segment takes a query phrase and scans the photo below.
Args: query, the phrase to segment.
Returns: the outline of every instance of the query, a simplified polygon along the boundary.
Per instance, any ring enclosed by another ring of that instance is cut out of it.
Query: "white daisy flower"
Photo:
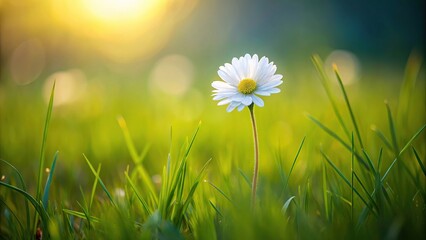
[[[254,104],[260,107],[264,107],[264,101],[258,96],[269,96],[274,93],[279,93],[280,89],[276,87],[283,83],[282,78],[284,77],[279,74],[275,74],[276,70],[276,66],[266,57],[262,57],[259,61],[257,54],[251,55],[247,54],[243,57],[232,59],[232,64],[226,63],[218,69],[218,74],[223,81],[215,81],[211,84],[214,89],[213,92],[213,100],[220,100],[218,105],[224,105],[229,104],[226,111],[230,112],[237,108],[239,112],[246,106]]]

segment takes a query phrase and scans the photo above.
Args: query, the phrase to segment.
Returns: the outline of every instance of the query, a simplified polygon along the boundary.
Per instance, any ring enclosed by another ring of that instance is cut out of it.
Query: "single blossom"
[[[213,100],[217,100],[219,101],[218,105],[224,105],[229,104],[226,111],[230,112],[237,108],[239,112],[244,109],[244,107],[254,104],[260,107],[264,107],[264,101],[258,96],[269,96],[274,93],[279,93],[280,89],[276,87],[283,83],[281,74],[275,74],[277,66],[266,57],[262,57],[259,61],[257,54],[251,55],[247,54],[243,57],[237,58],[233,58],[231,64],[227,63],[219,67],[218,74],[223,81],[215,81],[211,84],[214,89],[213,92]]]

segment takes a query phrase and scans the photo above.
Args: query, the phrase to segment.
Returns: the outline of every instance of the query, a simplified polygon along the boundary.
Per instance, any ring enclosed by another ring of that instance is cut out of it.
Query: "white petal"
[[[225,82],[219,81],[216,81],[212,82],[211,86],[217,89],[233,89],[234,87]]]
[[[233,85],[237,86],[238,82],[238,79],[234,78],[230,73],[228,73],[226,68],[222,66],[221,66],[217,73],[220,77],[222,79],[228,83],[232,85]]]
[[[240,59],[234,58],[232,60],[232,65],[237,75],[240,80],[244,78],[243,73],[243,69],[242,71],[243,65],[242,67],[241,61],[238,60]]]
[[[263,107],[264,105],[264,101],[259,97],[253,94],[252,97],[254,104],[255,104],[260,107]]]
[[[238,106],[238,111],[242,111],[244,109],[245,105],[241,104]]]
[[[246,95],[244,98],[243,100],[242,98],[242,104],[247,105],[245,106],[249,106],[253,101],[251,96],[250,95]]]
[[[231,102],[227,108],[227,112],[229,112],[233,111],[236,107],[240,105],[240,103],[235,102]]]
[[[269,96],[272,94],[268,91],[264,90],[257,90],[253,93],[255,94],[263,96]]]
[[[262,80],[266,74],[266,69],[268,62],[268,61],[266,57],[262,57],[259,62],[258,65],[257,70],[253,78],[258,82]]]
[[[235,94],[233,93],[226,93],[222,94],[213,94],[214,98],[213,96],[213,100],[220,100],[226,98],[233,98]]]
[[[227,98],[223,100],[218,103],[217,105],[225,105],[233,101],[229,98]]]
[[[257,89],[262,90],[266,90],[270,88],[276,87],[282,84],[284,82],[281,80],[275,80],[277,81],[272,81],[264,83],[265,84],[260,84],[257,88]]]
[[[258,82],[259,84],[263,84],[270,81],[271,79],[274,75],[276,70],[276,66],[274,65],[268,64],[263,71],[263,75],[259,78]]]
[[[249,66],[250,64],[250,72],[248,76],[249,78],[254,79],[255,79],[255,75],[257,71],[259,61],[258,63],[258,56],[255,54],[254,54],[251,60]]]
[[[267,91],[272,94],[274,93],[278,93],[282,91],[278,88],[270,88],[272,89],[268,89]]]
[[[239,84],[238,83],[240,79],[240,78],[233,65],[232,65],[228,63],[227,63],[224,65],[227,71],[230,75],[232,77],[235,79],[236,79],[237,83],[235,84]]]

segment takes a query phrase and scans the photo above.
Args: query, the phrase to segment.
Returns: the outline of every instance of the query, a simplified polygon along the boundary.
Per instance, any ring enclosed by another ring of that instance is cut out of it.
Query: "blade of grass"
[[[408,111],[410,104],[410,100],[412,95],[415,88],[416,81],[419,75],[422,64],[422,55],[414,51],[409,56],[405,70],[404,79],[401,86],[400,90],[398,110],[397,112],[398,114],[397,118],[404,128],[407,124],[407,121],[409,116]]]
[[[88,212],[87,208],[86,208],[80,204],[81,203],[77,201],[77,203],[80,207],[82,210],[86,220],[87,220],[89,230],[90,228],[91,230],[91,218],[89,213]]]
[[[306,114],[307,117],[322,129],[327,133],[334,138],[344,146],[347,150],[351,151],[351,146],[348,144],[342,139],[334,132],[321,123],[321,122],[311,115],[310,114]],[[367,169],[368,169],[368,166],[364,159],[357,153],[355,151],[355,155],[360,164]]]
[[[393,152],[394,150],[395,155],[398,155],[399,151],[398,143],[397,140],[397,136],[395,127],[391,111],[389,105],[390,104],[386,101],[385,100],[385,104],[387,112],[388,119],[391,136],[392,142]]]
[[[142,164],[143,161],[148,151],[150,146],[149,145],[145,146],[144,150],[142,151],[140,155],[137,152],[134,142],[131,137],[125,120],[122,116],[118,116],[117,119],[119,125],[123,133],[126,145],[131,156],[131,157],[135,164]]]
[[[344,132],[348,138],[350,138],[350,134],[347,127],[346,126],[340,113],[337,106],[337,102],[334,96],[328,83],[329,79],[324,70],[323,64],[321,58],[317,55],[312,55],[312,60],[317,71],[319,73],[321,82],[332,105],[333,110]]]
[[[182,219],[183,221],[186,212],[191,201],[193,201],[193,196],[196,190],[207,167],[211,161],[213,159],[209,159],[204,165],[195,180],[191,187],[186,199],[181,209],[181,210],[177,216],[179,217],[177,224],[177,226],[180,226],[182,223]]]
[[[212,183],[206,180],[203,181],[209,183],[209,185],[210,185],[215,189],[223,196],[226,198],[224,199],[227,199],[230,203],[234,205],[234,203],[232,201],[222,190]]]
[[[240,174],[243,178],[249,187],[251,187],[251,183],[248,176],[244,173],[242,169],[238,168],[238,170]]]
[[[12,211],[10,207],[4,202],[2,198],[0,198],[0,206],[4,206],[0,209],[2,209],[2,221],[3,219],[3,217],[7,219],[8,224],[7,225],[3,222],[2,223],[2,227],[10,228],[13,227],[15,228],[13,232],[18,234],[17,238],[15,239],[24,239],[21,235],[21,233],[25,235],[25,231],[27,236],[31,236],[33,234],[29,234],[28,231],[25,230],[21,222],[14,212],[15,211]],[[16,222],[12,222],[12,219],[10,219],[10,215],[8,214],[11,214],[15,220]],[[17,225],[18,225],[20,230],[19,232],[16,226]],[[16,224],[17,221],[18,224]]]
[[[99,223],[101,219],[93,216],[89,216],[84,213],[68,209],[62,209],[63,212],[69,215],[70,215],[83,219],[88,220],[89,217],[91,222],[92,221],[96,223]]]
[[[297,207],[297,205],[295,201],[295,197],[297,196],[291,196],[284,204],[281,210],[283,214],[287,214],[286,213],[291,203],[294,202],[294,203]]]
[[[374,126],[372,126],[371,129],[377,136],[381,139],[388,149],[393,150],[392,144],[389,141],[381,131]]]
[[[357,122],[356,121],[355,116],[354,114],[351,106],[345,89],[336,65],[333,65],[335,75],[336,75],[339,85],[344,96],[345,102],[349,111],[353,126],[354,126],[356,135],[357,135],[358,140],[362,150],[364,147],[360,133]]]
[[[141,203],[148,217],[149,216],[152,214],[152,211],[150,210],[148,205],[144,198],[143,198],[139,192],[136,188],[133,182],[129,176],[127,171],[126,173],[125,171],[125,176],[132,189]]]
[[[0,159],[0,161],[1,161],[7,165],[17,174],[19,182],[20,182],[22,190],[26,192],[26,186],[22,175],[13,165],[6,161],[2,159]],[[29,207],[28,201],[25,197],[24,199],[26,216],[26,222],[27,230],[30,231],[31,227],[31,223]]]
[[[89,212],[90,212],[92,208],[94,198],[99,179],[95,177],[95,178],[94,182],[92,186],[91,195],[89,203],[89,208],[88,206]],[[101,169],[101,164],[99,164],[97,169],[96,174],[99,176]]]
[[[172,201],[175,196],[175,191],[176,193],[177,189],[181,183],[179,180],[182,179],[185,170],[186,164],[185,164],[188,157],[193,144],[200,128],[201,122],[200,122],[198,126],[189,143],[181,162],[175,172],[173,179],[171,183],[171,187],[165,202],[165,206],[169,207],[168,208],[172,207]],[[166,212],[169,212],[169,209],[166,209]]]
[[[40,152],[39,165],[38,178],[37,182],[36,199],[40,200],[41,196],[42,178],[44,166],[45,152],[45,147],[47,139],[48,132],[52,111],[53,107],[53,103],[55,90],[56,82],[54,82],[52,88],[51,92],[47,111],[44,128],[43,133],[41,148]]]
[[[0,185],[2,185],[5,187],[9,188],[9,189],[17,192],[24,196],[33,206],[38,214],[39,214],[43,223],[45,224],[44,227],[47,228],[49,217],[47,213],[41,204],[33,197],[30,194],[23,190],[19,188],[12,185],[6,183],[2,181],[0,181]]]
[[[419,165],[424,175],[426,176],[426,168],[419,156],[417,152],[413,146],[412,149],[412,150]]]
[[[368,154],[364,148],[362,151],[365,157],[366,160],[367,158],[367,162],[370,168],[373,172],[375,175],[377,172],[377,170],[375,168],[371,158]]]
[[[351,221],[353,224],[354,216],[354,173],[355,175],[354,166],[354,155],[355,151],[354,146],[354,137],[352,132],[351,137]]]
[[[353,206],[352,205],[351,201],[343,197],[343,196],[336,193],[335,192],[327,191],[327,194],[331,196],[338,197],[336,198],[341,200],[341,201],[349,206]]]
[[[209,200],[210,205],[211,205],[217,214],[221,217],[223,217],[223,215],[215,205]]]
[[[375,200],[370,196],[370,194],[364,185],[361,180],[355,172],[353,173],[355,174],[353,174],[356,179],[361,186],[361,187],[364,191],[372,204],[374,208],[375,209],[376,209],[377,211],[378,207]]]
[[[294,159],[288,175],[287,180],[285,185],[285,189],[287,189],[289,182],[290,177],[294,168],[296,162],[303,146],[306,136],[304,136],[298,149],[296,155]]]
[[[396,157],[388,168],[385,173],[382,177],[381,181],[384,182],[384,181],[388,175],[390,171],[393,167],[399,158],[411,144],[421,133],[425,128],[426,126],[426,124],[422,126],[412,137],[405,145],[399,153],[397,157]]]
[[[85,155],[84,153],[83,155],[92,172],[96,178],[98,178],[99,183],[101,186],[103,190],[107,195],[111,203],[116,207],[116,205],[111,195],[107,189],[99,175],[93,167],[89,160],[88,159]]]
[[[330,213],[328,197],[327,192],[327,181],[326,166],[324,162],[323,161],[322,168],[322,185],[323,195],[324,203],[325,215],[327,219],[327,221],[331,221],[330,220],[331,213]]]
[[[53,160],[48,177],[45,185],[44,192],[42,199],[43,206],[46,210],[48,206],[48,200],[50,188],[52,181],[55,168],[57,159],[58,159],[58,155],[59,151],[56,151]]]
[[[351,183],[349,181],[344,175],[337,167],[322,150],[321,153],[326,160],[332,167],[335,171],[349,187],[351,187]],[[364,203],[367,207],[368,206],[371,211],[373,211],[367,202],[357,190],[356,188],[352,188],[353,190]]]

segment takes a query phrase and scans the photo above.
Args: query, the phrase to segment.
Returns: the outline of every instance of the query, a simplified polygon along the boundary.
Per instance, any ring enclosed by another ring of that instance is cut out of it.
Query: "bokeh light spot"
[[[43,94],[47,103],[49,101],[50,95],[52,88],[54,82],[56,82],[55,93],[54,106],[58,106],[66,104],[71,103],[79,99],[83,94],[86,88],[86,78],[84,74],[81,70],[75,69],[70,70],[58,72],[52,74],[46,81],[44,85]]]
[[[43,46],[41,42],[37,39],[32,39],[23,42],[13,51],[10,62],[10,69],[13,80],[17,83],[21,85],[25,85],[30,83],[37,79],[41,73],[45,66],[45,51]]]
[[[151,90],[155,92],[155,91],[159,90],[164,93],[170,95],[180,96],[186,93],[191,86],[193,81],[194,69],[193,63],[187,57],[180,55],[168,55],[157,62],[151,74],[150,79],[150,84]]]
[[[359,61],[355,54],[345,50],[336,50],[331,52],[326,59],[325,64],[326,69],[329,76],[334,79],[336,78],[334,71],[334,67],[333,66],[337,67],[339,73],[341,78],[344,85],[350,85],[354,83],[359,80],[360,70],[360,66]]]

